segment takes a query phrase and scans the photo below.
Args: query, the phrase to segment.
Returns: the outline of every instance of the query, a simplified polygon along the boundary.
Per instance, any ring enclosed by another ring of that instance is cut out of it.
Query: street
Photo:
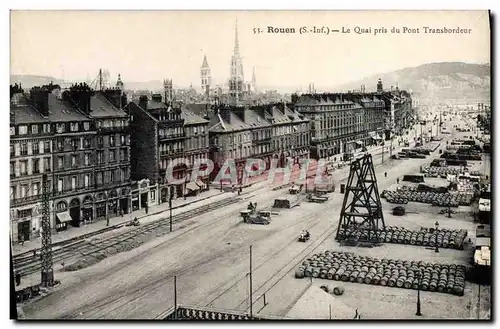
[[[236,309],[244,311],[248,308],[248,280],[249,246],[253,244],[254,282],[254,302],[258,305],[258,297],[266,293],[268,305],[264,310],[270,314],[281,314],[297,289],[290,289],[279,283],[282,278],[294,270],[294,266],[314,250],[337,244],[333,240],[338,221],[343,196],[336,191],[326,204],[315,204],[302,202],[299,208],[283,211],[272,219],[272,225],[266,226],[243,224],[238,214],[247,204],[232,205],[206,215],[187,221],[182,229],[149,242],[136,249],[105,259],[97,265],[71,273],[60,272],[55,274],[63,283],[49,296],[23,309],[27,318],[83,318],[87,319],[110,318],[143,319],[154,318],[173,305],[173,276],[177,276],[178,304],[208,306],[220,309]],[[419,167],[430,162],[436,155],[426,159],[390,160],[376,167],[380,191],[395,183],[396,178],[409,173],[418,172]],[[257,203],[264,208],[271,206],[275,197],[286,195],[286,190],[271,191],[264,189],[244,201]],[[305,228],[309,229],[313,237],[310,244],[296,243],[297,234]],[[403,246],[387,247],[402,253],[416,251],[414,247]],[[383,178],[383,172],[388,172],[388,178]],[[295,285],[302,286],[300,281],[295,281]]]

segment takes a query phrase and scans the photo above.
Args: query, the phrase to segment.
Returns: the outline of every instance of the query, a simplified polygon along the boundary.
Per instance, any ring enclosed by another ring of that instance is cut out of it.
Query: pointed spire
[[[255,66],[253,67],[252,80],[252,84],[254,84],[255,86],[256,82],[256,77],[255,70]]]
[[[236,18],[235,27],[235,36],[234,53],[235,55],[239,55],[239,47],[238,30],[238,21]]]
[[[206,54],[205,54],[203,59],[202,68],[209,68],[208,60],[207,59]]]

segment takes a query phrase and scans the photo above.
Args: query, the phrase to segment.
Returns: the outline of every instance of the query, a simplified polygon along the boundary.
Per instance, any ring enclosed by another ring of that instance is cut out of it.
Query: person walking
[[[24,237],[22,234],[19,239],[19,244],[21,244],[21,246],[24,246]]]

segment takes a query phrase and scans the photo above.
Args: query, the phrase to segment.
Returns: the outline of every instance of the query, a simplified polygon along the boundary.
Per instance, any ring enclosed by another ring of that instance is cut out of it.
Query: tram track
[[[63,246],[59,249],[53,251],[53,263],[62,262],[76,256],[88,256],[103,252],[107,249],[143,235],[148,235],[154,233],[160,233],[160,236],[169,233],[169,227],[170,223],[169,218],[162,218],[162,219],[143,225],[136,228],[99,241],[95,243],[86,240],[82,240],[68,246]],[[172,216],[172,223],[177,224],[187,220],[201,215],[208,212],[240,202],[240,198],[234,197],[229,199],[225,199],[206,205]],[[28,258],[14,259],[14,270],[22,276],[33,274],[41,269],[41,265],[39,256]]]

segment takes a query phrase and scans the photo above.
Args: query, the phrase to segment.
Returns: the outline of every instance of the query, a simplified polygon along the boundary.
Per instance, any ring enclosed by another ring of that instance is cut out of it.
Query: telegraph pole
[[[52,287],[54,284],[53,262],[52,255],[51,232],[50,213],[49,204],[50,194],[50,190],[48,181],[47,174],[42,175],[42,235],[41,258],[41,286],[46,287]]]
[[[249,266],[250,268],[249,275],[250,297],[250,317],[252,320],[253,316],[253,294],[252,275],[252,245],[250,245],[250,253]]]

